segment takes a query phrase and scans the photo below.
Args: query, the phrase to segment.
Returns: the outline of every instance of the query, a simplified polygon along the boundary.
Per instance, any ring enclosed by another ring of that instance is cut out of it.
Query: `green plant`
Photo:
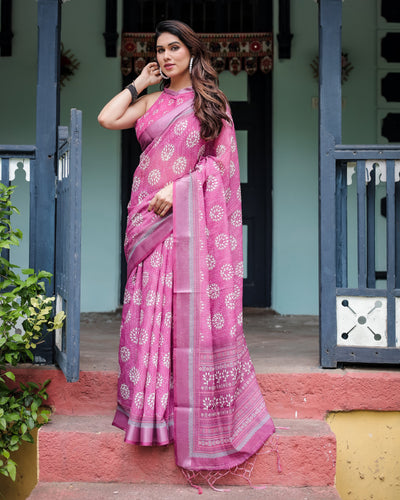
[[[18,274],[19,266],[13,265],[3,254],[0,258],[0,426],[0,473],[9,477],[14,481],[16,477],[16,464],[10,457],[11,452],[18,450],[23,441],[33,442],[31,431],[49,421],[50,409],[43,407],[43,403],[48,397],[46,390],[49,380],[40,385],[30,382],[15,387],[15,375],[11,368],[20,363],[33,360],[32,350],[42,339],[45,332],[50,332],[61,327],[65,317],[63,311],[53,317],[53,307],[54,297],[45,297],[45,282],[50,280],[52,274],[42,271],[35,273],[33,269],[21,270],[22,277]],[[11,198],[14,187],[7,187],[0,183],[0,251],[19,244],[22,237],[21,231],[12,229],[10,218],[13,213],[18,213],[17,208],[12,205]]]

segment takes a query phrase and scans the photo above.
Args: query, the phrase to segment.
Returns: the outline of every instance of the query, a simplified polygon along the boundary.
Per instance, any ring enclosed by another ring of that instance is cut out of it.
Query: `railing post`
[[[38,55],[36,133],[37,156],[32,170],[31,195],[30,244],[30,266],[37,270],[45,270],[54,273],[55,235],[55,179],[57,155],[57,129],[59,122],[59,68],[61,0],[38,0]],[[35,351],[35,361],[41,363],[53,363],[53,355],[54,337],[49,335],[45,342],[38,345]],[[49,295],[54,295],[54,279],[46,291]]]
[[[320,362],[323,367],[336,367],[335,353],[336,339],[336,240],[335,199],[336,169],[334,151],[335,145],[341,143],[341,38],[342,0],[319,0],[319,76],[320,82],[319,105],[319,280],[320,302]]]

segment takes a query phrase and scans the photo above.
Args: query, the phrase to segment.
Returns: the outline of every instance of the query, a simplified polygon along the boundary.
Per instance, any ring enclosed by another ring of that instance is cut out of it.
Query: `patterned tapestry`
[[[273,63],[273,40],[272,33],[227,33],[219,34],[201,33],[200,37],[211,54],[212,64],[218,73],[228,70],[235,75],[244,69],[250,76],[259,70],[266,74],[271,71]],[[154,33],[123,33],[121,48],[121,71],[127,77],[133,70],[137,75],[148,62],[155,59],[154,40]]]

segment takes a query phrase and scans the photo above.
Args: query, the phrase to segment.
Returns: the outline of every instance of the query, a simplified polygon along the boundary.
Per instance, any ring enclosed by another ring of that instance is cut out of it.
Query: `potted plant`
[[[14,187],[7,187],[0,183],[0,249],[3,253],[0,258],[0,473],[16,481],[16,464],[11,457],[11,452],[18,450],[23,441],[33,442],[32,430],[41,426],[49,420],[50,410],[42,405],[47,399],[46,387],[50,381],[46,380],[42,385],[31,382],[16,384],[13,368],[20,363],[34,360],[32,351],[43,336],[61,327],[65,317],[63,311],[54,316],[53,309],[54,297],[47,297],[45,291],[45,282],[50,280],[52,275],[44,270],[36,274],[33,269],[22,269],[10,263],[3,250],[19,244],[22,237],[21,231],[11,227],[10,216],[19,211],[12,205],[11,198]]]

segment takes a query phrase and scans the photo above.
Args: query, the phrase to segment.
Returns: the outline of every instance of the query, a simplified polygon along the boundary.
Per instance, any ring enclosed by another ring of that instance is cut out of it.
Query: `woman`
[[[218,88],[216,73],[210,64],[200,40],[188,26],[179,21],[162,21],[155,30],[157,62],[148,64],[134,82],[111,100],[99,114],[99,123],[110,130],[134,127],[143,151],[133,179],[132,194],[129,205],[125,249],[128,267],[128,275],[122,317],[119,359],[121,371],[118,388],[118,407],[113,424],[125,431],[125,442],[143,445],[164,445],[174,442],[177,465],[190,471],[230,469],[242,463],[257,451],[275,430],[259,389],[243,334],[242,321],[242,229],[239,169],[234,128],[225,96]],[[137,99],[137,95],[150,85],[160,83],[164,78],[164,90]]]

